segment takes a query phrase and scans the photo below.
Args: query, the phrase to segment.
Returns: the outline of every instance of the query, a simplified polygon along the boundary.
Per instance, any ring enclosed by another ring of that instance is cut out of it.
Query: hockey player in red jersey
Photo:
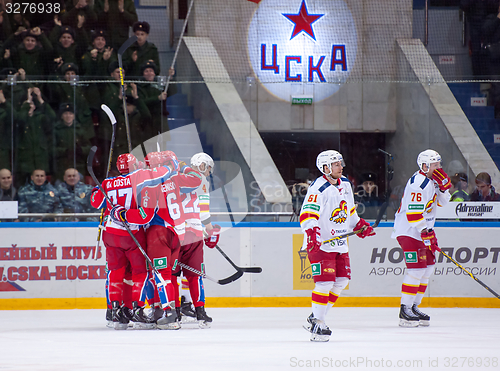
[[[163,181],[161,185],[149,190],[148,198],[156,207],[152,215],[150,209],[143,210],[147,217],[143,220],[149,224],[146,232],[147,238],[147,251],[155,267],[166,282],[170,282],[172,270],[178,255],[180,245],[185,235],[185,222],[184,205],[182,204],[181,193],[189,193],[198,187],[201,182],[201,175],[191,169],[181,173],[177,172],[179,164],[174,153],[164,153],[154,152],[147,155],[146,164],[150,167],[152,172],[162,172],[164,167],[173,169],[171,176]],[[180,329],[180,318],[177,317],[177,313],[166,308],[163,312],[155,307],[155,316],[158,329]],[[167,285],[167,295],[169,299],[175,295],[171,286]],[[123,216],[125,221],[130,221],[128,214]],[[138,190],[138,194],[144,193]]]
[[[323,175],[315,180],[309,187],[300,212],[300,220],[301,228],[304,233],[304,245],[302,249],[306,249],[310,260],[315,287],[312,293],[312,313],[307,320],[309,324],[305,327],[311,332],[311,341],[328,341],[332,332],[325,323],[325,317],[328,311],[334,304],[342,291],[347,285],[351,276],[347,242],[347,238],[337,239],[325,244],[325,241],[352,231],[358,231],[358,237],[364,238],[375,234],[373,228],[363,219],[357,215],[351,184],[347,178],[341,176],[344,165],[343,157],[338,151],[329,150],[320,153],[317,158],[316,165]]]
[[[434,269],[436,255],[440,250],[434,230],[435,219],[438,206],[443,206],[447,204],[450,198],[451,181],[441,166],[441,156],[435,150],[429,149],[418,154],[417,163],[420,169],[409,179],[406,185],[400,206],[395,216],[394,231],[391,238],[396,238],[403,250],[407,269],[403,281],[401,297],[400,317],[400,327],[430,326],[430,316],[422,312],[418,307],[421,302]]]
[[[143,208],[147,208],[147,196],[149,187],[154,187],[161,183],[163,178],[159,177],[145,176],[139,172],[135,172],[137,160],[133,155],[127,153],[119,156],[117,162],[117,167],[122,175],[107,179],[101,184],[114,205],[108,205],[105,197],[99,189],[94,189],[91,198],[91,205],[98,209],[106,207],[109,216],[106,221],[102,239],[106,247],[106,257],[109,271],[109,297],[112,304],[112,317],[115,329],[126,329],[130,318],[134,323],[135,328],[154,328],[154,323],[144,314],[144,303],[145,297],[144,292],[147,280],[146,260],[122,223],[126,216],[132,232],[141,246],[147,245],[144,231],[141,227],[147,220]],[[128,263],[131,267],[133,284],[132,293],[132,313],[124,306],[123,281]],[[134,190],[138,189],[145,195],[144,200],[138,199]]]

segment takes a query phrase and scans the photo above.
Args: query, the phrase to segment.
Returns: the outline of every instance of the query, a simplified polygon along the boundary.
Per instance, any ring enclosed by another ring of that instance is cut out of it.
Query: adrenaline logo
[[[251,21],[248,34],[248,47],[251,67],[263,86],[272,94],[283,100],[288,101],[295,95],[311,95],[315,102],[323,100],[337,92],[349,75],[354,65],[357,52],[357,34],[354,19],[346,3],[342,0],[291,0],[285,2],[281,0],[262,0]]]

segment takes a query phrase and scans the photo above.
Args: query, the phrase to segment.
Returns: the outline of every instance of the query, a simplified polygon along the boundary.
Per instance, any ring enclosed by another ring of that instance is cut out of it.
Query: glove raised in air
[[[447,190],[451,188],[451,181],[449,177],[446,173],[442,168],[439,168],[434,170],[432,174],[432,178],[437,184],[441,192],[445,192]]]

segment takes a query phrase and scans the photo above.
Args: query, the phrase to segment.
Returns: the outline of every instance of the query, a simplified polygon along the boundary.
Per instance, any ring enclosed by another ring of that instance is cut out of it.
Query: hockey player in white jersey
[[[312,313],[307,320],[309,324],[306,328],[311,332],[311,341],[328,341],[332,331],[324,323],[327,312],[334,304],[342,291],[347,285],[350,279],[350,267],[347,238],[337,239],[327,243],[323,242],[352,231],[359,231],[358,237],[364,238],[375,234],[373,228],[363,219],[357,215],[351,184],[347,178],[341,176],[344,165],[343,157],[338,151],[329,150],[320,153],[317,158],[316,165],[323,175],[315,180],[309,187],[300,212],[300,220],[301,228],[304,233],[304,244],[302,248],[307,250],[315,286],[312,295]]]
[[[435,219],[438,206],[444,206],[450,199],[449,189],[451,185],[450,179],[441,167],[441,157],[438,152],[428,149],[418,154],[417,163],[420,169],[409,179],[406,185],[400,206],[395,216],[394,230],[392,235],[398,242],[403,250],[407,269],[402,286],[400,314],[400,326],[405,327],[430,326],[430,316],[420,311],[418,307],[424,295],[430,277],[433,273],[436,255],[440,250],[434,230]]]

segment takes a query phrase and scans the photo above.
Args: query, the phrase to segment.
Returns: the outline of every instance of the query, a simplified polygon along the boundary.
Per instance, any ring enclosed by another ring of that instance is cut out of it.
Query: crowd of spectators
[[[101,104],[106,104],[115,114],[117,121],[114,153],[119,154],[128,151],[117,51],[133,32],[138,40],[123,54],[123,67],[127,80],[144,80],[149,83],[126,84],[126,101],[133,148],[156,134],[168,130],[166,102],[167,96],[176,92],[172,84],[167,93],[156,77],[161,73],[158,49],[148,39],[151,28],[148,22],[139,20],[133,0],[56,0],[39,2],[57,4],[60,12],[49,14],[32,13],[18,14],[6,11],[12,3],[8,0],[0,0],[0,168],[11,169],[16,188],[32,183],[34,170],[44,171],[48,183],[63,182],[66,169],[75,168],[87,180],[86,159],[91,145],[98,145],[95,173],[102,178],[107,168],[111,131],[109,119],[101,109]],[[164,72],[174,75],[174,70]],[[12,85],[12,75],[16,81]]]

